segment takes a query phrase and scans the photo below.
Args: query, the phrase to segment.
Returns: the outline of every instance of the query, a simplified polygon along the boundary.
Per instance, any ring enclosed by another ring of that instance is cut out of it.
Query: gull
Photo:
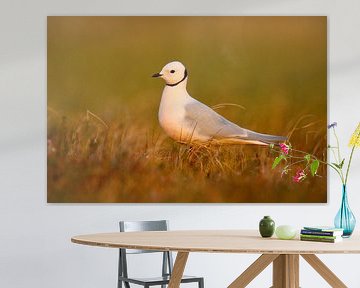
[[[186,143],[206,143],[213,142],[221,144],[246,144],[267,145],[286,141],[286,137],[258,133],[241,127],[222,116],[206,105],[195,99],[188,94],[186,87],[187,86],[188,74],[187,70],[181,62],[175,61],[166,64],[160,72],[153,75],[152,77],[158,77],[165,80],[165,87],[163,91],[158,114],[159,122],[165,133],[177,142]]]

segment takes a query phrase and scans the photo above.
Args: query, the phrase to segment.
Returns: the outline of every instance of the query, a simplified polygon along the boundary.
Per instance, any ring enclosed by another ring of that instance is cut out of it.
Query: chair
[[[161,286],[161,288],[165,288],[169,282],[173,266],[173,261],[171,252],[167,251],[166,252],[145,250],[125,249],[119,249],[118,281],[118,288],[122,288],[122,284],[124,283],[125,288],[130,288],[130,283],[139,285],[148,288],[151,286]],[[162,277],[142,278],[133,278],[128,276],[127,265],[127,254],[141,254],[144,253],[163,253],[162,268]],[[168,231],[168,220],[161,220],[159,221],[120,221],[120,232],[150,231]],[[198,283],[198,288],[204,288],[204,279],[201,277],[186,276],[184,275],[180,283]]]

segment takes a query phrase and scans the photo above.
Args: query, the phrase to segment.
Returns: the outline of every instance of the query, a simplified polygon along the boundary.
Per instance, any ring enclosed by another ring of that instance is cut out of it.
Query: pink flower
[[[282,151],[285,155],[288,155],[289,151],[289,146],[284,143],[280,143],[279,145]]]
[[[306,178],[306,174],[305,174],[304,170],[298,170],[295,176],[293,176],[293,181],[296,183],[298,183],[302,181]]]

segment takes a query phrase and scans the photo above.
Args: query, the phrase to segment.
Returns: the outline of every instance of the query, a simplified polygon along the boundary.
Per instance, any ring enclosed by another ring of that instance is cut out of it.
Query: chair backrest
[[[159,253],[159,252],[163,253],[162,270],[162,276],[171,275],[172,271],[173,264],[173,260],[171,252],[167,251],[166,252],[158,251],[143,250],[129,249],[119,249],[119,276],[123,276],[128,277],[127,266],[127,259],[126,255],[129,254],[154,253]],[[152,231],[168,231],[169,225],[167,220],[160,220],[156,221],[119,221],[120,228],[120,232],[129,232]]]
[[[169,227],[168,221],[166,220],[157,220],[155,221],[121,221],[119,222],[120,228],[120,232],[132,232],[151,231],[168,231]],[[130,249],[126,249],[126,254],[130,254],[151,253],[157,253],[161,251],[142,250]]]

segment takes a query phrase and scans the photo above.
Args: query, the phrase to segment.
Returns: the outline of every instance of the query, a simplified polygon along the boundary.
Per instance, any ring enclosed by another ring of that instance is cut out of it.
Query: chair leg
[[[198,283],[198,287],[200,288],[204,288],[204,279],[200,279]]]
[[[122,254],[120,248],[119,250],[119,254],[118,267],[118,283],[117,288],[122,288],[122,282],[119,278],[119,277],[123,275],[122,270]]]

